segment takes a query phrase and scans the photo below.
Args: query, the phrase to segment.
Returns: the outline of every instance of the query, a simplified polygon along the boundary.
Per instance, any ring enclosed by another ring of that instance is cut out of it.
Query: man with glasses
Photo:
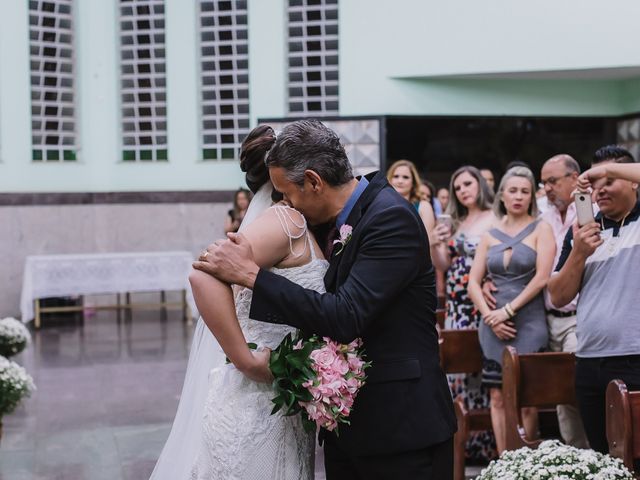
[[[566,154],[558,154],[547,160],[542,167],[540,187],[545,189],[548,207],[540,217],[552,226],[556,242],[556,255],[554,266],[558,262],[562,249],[563,242],[568,231],[576,221],[576,209],[572,192],[576,189],[580,168],[575,159]],[[545,303],[547,315],[547,323],[549,331],[550,349],[557,352],[575,352],[577,347],[576,328],[576,314],[577,296],[565,306],[558,308],[551,302],[549,294],[545,290]],[[578,410],[574,406],[568,405],[558,406],[558,419],[562,436],[567,443],[578,448],[588,448],[586,436]]]

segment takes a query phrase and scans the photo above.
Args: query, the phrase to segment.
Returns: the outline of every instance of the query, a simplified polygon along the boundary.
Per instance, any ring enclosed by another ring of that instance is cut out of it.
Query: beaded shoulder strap
[[[289,240],[290,253],[296,258],[303,256],[306,252],[308,247],[311,248],[311,255],[314,256],[313,248],[311,246],[306,219],[301,213],[291,207],[284,205],[274,205],[271,207],[275,212],[277,217],[283,229]],[[301,252],[296,253],[293,248],[293,241],[301,238],[305,235],[307,241],[303,242],[304,246]],[[299,230],[299,233],[292,233],[292,226]],[[301,222],[296,216],[302,219]]]

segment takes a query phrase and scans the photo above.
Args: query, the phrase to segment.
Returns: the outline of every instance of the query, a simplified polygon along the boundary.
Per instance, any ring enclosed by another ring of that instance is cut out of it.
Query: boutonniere
[[[336,256],[340,254],[344,249],[346,245],[350,240],[352,236],[353,227],[347,224],[345,224],[340,227],[339,234],[340,235],[339,239],[334,240],[333,245],[340,243],[339,250],[335,254]]]

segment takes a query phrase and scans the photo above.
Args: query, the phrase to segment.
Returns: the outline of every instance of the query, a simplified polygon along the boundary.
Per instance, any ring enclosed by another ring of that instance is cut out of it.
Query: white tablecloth
[[[197,311],[188,280],[188,276],[194,257],[190,252],[184,251],[162,252],[108,253],[28,256],[25,263],[21,300],[22,321],[26,323],[34,318],[34,300],[40,298],[80,295],[131,292],[174,291],[186,289],[187,299],[193,315],[197,315]]]

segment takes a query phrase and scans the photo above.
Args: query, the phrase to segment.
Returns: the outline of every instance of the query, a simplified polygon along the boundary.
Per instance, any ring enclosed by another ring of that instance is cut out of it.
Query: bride
[[[197,306],[202,316],[196,327],[181,398],[170,435],[151,476],[151,480],[273,479],[278,480],[312,479],[314,472],[314,436],[304,431],[299,416],[285,417],[278,413],[271,416],[273,392],[270,379],[259,372],[260,359],[268,355],[293,328],[285,325],[276,325],[250,320],[249,315],[252,291],[245,288],[235,292],[235,302],[231,287],[200,271],[192,270],[190,280]],[[240,157],[247,184],[255,194],[240,230],[250,243],[257,263],[309,289],[324,292],[324,277],[328,264],[299,212],[281,203],[273,204],[272,199],[278,200],[271,184],[264,160],[275,140],[275,132],[268,126],[260,126],[252,130],[242,144]],[[259,345],[256,351],[249,350],[248,342]],[[225,365],[225,355],[232,362]]]

